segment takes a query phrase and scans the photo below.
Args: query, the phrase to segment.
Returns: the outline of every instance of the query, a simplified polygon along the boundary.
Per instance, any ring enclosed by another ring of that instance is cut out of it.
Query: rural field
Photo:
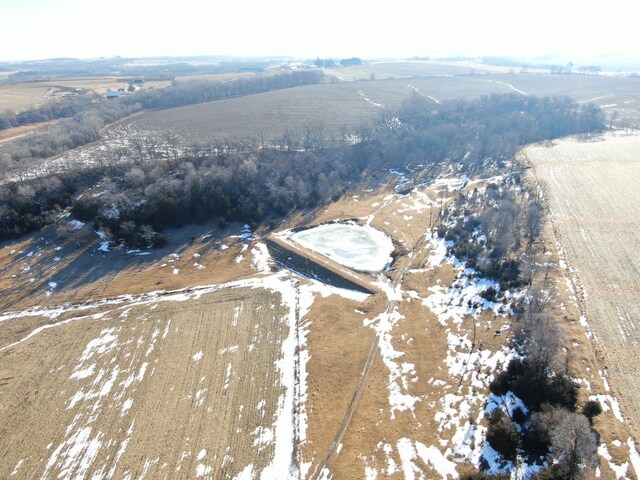
[[[578,291],[583,311],[593,331],[598,354],[606,367],[632,432],[637,438],[640,434],[640,406],[637,401],[640,394],[640,382],[638,378],[638,337],[640,313],[637,298],[640,263],[640,218],[638,185],[640,181],[640,137],[633,135],[609,134],[587,141],[572,139],[558,141],[552,147],[534,146],[525,150],[535,169],[536,175],[548,195],[552,221],[568,263],[569,275],[574,276],[583,288]]]
[[[325,72],[345,81],[362,80],[379,79],[404,78],[426,76],[442,76],[465,75],[472,73],[507,73],[510,69],[503,67],[499,67],[477,63],[465,62],[412,61],[398,61],[394,62],[376,62],[343,68],[323,68]]]
[[[0,84],[0,108],[12,110],[15,114],[30,108],[42,105],[49,101],[53,101],[75,89],[80,89],[98,94],[103,95],[109,90],[115,90],[119,88],[126,87],[126,83],[119,82],[117,77],[72,77],[53,80],[18,83]],[[162,87],[168,85],[168,81],[148,82],[147,87]]]
[[[272,263],[258,232],[243,241],[232,233],[190,228],[197,240],[186,247],[178,237],[158,256],[122,258],[117,252],[90,256],[99,239],[80,252],[71,246],[59,248],[38,239],[17,245],[12,254],[3,248],[2,267],[12,281],[34,290],[0,318],[1,394],[0,415],[3,419],[1,475],[19,477],[97,476],[144,478],[306,478],[456,478],[490,452],[484,440],[486,409],[505,400],[488,396],[488,384],[514,353],[506,344],[513,321],[507,304],[484,302],[478,295],[492,284],[471,274],[447,253],[445,243],[431,235],[435,213],[465,190],[480,189],[501,178],[479,180],[452,177],[433,181],[404,195],[387,186],[345,197],[310,216],[293,217],[282,228],[349,220],[378,229],[394,240],[399,253],[390,271],[365,275],[374,294],[366,295],[337,289],[303,278]],[[606,387],[570,291],[553,308],[568,318],[566,327],[576,353],[574,375],[608,407],[595,423],[601,433],[601,478],[634,478],[629,462],[633,442],[618,416],[617,403]],[[555,289],[566,289],[566,281],[553,240],[547,244]],[[90,261],[98,272],[117,262],[119,271],[72,284],[73,270],[87,270]],[[38,264],[70,263],[60,270],[38,270]],[[392,174],[386,181],[392,186],[404,179]]]
[[[137,118],[132,126],[144,132],[170,131],[190,142],[204,142],[225,139],[237,139],[262,133],[272,140],[288,131],[301,135],[304,125],[322,125],[326,130],[327,135],[339,135],[345,131],[349,132],[399,107],[413,93],[425,96],[435,103],[456,98],[472,98],[491,93],[505,93],[513,90],[507,85],[481,77],[469,76],[441,77],[433,76],[406,79],[342,82],[307,86],[164,110],[150,111]]]
[[[475,201],[512,189],[517,200],[525,198],[520,183],[498,169],[471,179],[449,164],[445,172],[432,168],[410,181],[411,172],[385,170],[369,176],[365,185],[314,209],[298,209],[268,224],[217,221],[164,230],[168,245],[155,249],[115,247],[95,225],[56,212],[58,224],[70,223],[71,233],[63,240],[51,226],[0,246],[0,478],[259,478],[296,479],[459,478],[481,464],[492,473],[507,471],[522,479],[540,469],[533,460],[501,460],[487,439],[489,416],[498,408],[510,415],[523,403],[512,394],[490,394],[489,385],[518,353],[511,340],[518,328],[514,308],[525,293],[524,287],[503,287],[454,253],[453,242],[437,235],[450,207],[473,211]],[[547,193],[551,215],[533,249],[537,256],[535,286],[548,294],[548,312],[558,319],[573,383],[580,384],[579,407],[592,398],[604,411],[595,418],[598,463],[590,473],[605,479],[639,478],[640,461],[635,442],[640,436],[637,371],[636,278],[640,266],[637,218],[640,136],[608,134],[595,139],[563,139],[525,148],[523,155]],[[156,155],[139,153],[141,164],[172,157],[166,145],[150,145],[170,132],[186,146],[259,134],[272,141],[289,131],[300,133],[305,125],[322,125],[328,135],[350,131],[400,106],[409,95],[421,95],[436,104],[455,98],[472,99],[484,94],[569,95],[581,102],[594,101],[605,109],[612,124],[635,128],[640,120],[638,79],[578,75],[514,74],[468,66],[402,62],[338,69],[345,81],[300,87],[176,108],[145,111],[104,128],[103,140],[47,160],[41,174],[105,161],[111,152],[167,148]],[[340,255],[324,256],[297,243],[278,258],[268,246],[274,237],[295,243],[294,230],[333,222],[376,229],[394,249],[391,265],[385,251],[379,268],[352,270],[336,262]],[[345,278],[354,277],[368,294],[337,288],[298,271],[293,256]],[[113,186],[106,183],[77,195],[101,196]],[[200,77],[226,81],[237,77],[224,74]]]
[[[31,338],[23,334],[39,315],[20,316],[1,323],[23,322],[25,328],[8,336],[3,329],[0,415],[3,419],[0,472],[3,479],[15,474],[20,478],[101,477],[231,478],[245,472],[276,477],[287,474],[292,454],[292,422],[294,365],[292,343],[296,305],[286,295],[293,291],[292,284],[271,278],[271,283],[258,281],[165,295],[115,299],[105,305],[83,306],[82,311],[48,315],[49,328]]]
[[[602,75],[553,75],[541,73],[501,73],[442,75],[437,73],[442,66],[430,63],[414,62],[383,63],[379,68],[396,73],[396,78],[371,81],[348,81],[299,87],[180,107],[146,111],[124,119],[104,129],[101,141],[65,153],[55,158],[39,161],[41,173],[65,170],[77,164],[97,164],[119,156],[123,150],[135,151],[134,144],[146,144],[161,156],[170,157],[172,147],[165,143],[166,135],[170,134],[182,147],[212,143],[232,143],[252,138],[254,142],[279,142],[285,137],[301,142],[306,128],[322,132],[327,139],[340,138],[398,108],[412,95],[419,95],[437,104],[452,99],[471,99],[491,93],[513,93],[521,95],[568,95],[580,103],[593,102],[605,110],[607,124],[632,129],[640,126],[640,79],[611,77]],[[13,129],[5,132],[3,143],[31,132],[31,126],[21,130]],[[230,73],[212,76],[223,83],[233,77]],[[461,71],[459,66],[444,66],[457,72]],[[180,81],[187,81],[188,77],[181,77]],[[38,170],[33,166],[31,174]]]
[[[567,95],[579,102],[593,102],[603,108],[615,125],[637,127],[640,116],[640,78],[618,78],[590,75],[552,75],[539,73],[513,74],[473,74],[439,76],[430,64],[423,71],[418,64],[400,64],[398,71],[385,63],[385,70],[409,77],[370,81],[351,81],[308,86],[213,102],[145,113],[134,122],[134,128],[144,132],[171,131],[189,143],[242,138],[260,133],[273,140],[287,132],[301,132],[304,125],[322,124],[328,135],[339,135],[398,107],[413,93],[429,98],[435,103],[458,98],[472,98],[492,93],[517,93],[523,95]]]

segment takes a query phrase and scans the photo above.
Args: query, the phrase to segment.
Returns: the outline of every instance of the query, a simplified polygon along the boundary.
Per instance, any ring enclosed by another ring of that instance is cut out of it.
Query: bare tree
[[[588,471],[596,465],[597,439],[586,417],[580,414],[566,412],[551,432],[551,443],[550,456],[553,462],[557,462],[564,479],[575,480],[586,478]]]
[[[298,136],[295,131],[290,130],[286,130],[283,134],[279,141],[282,148],[288,152],[293,152],[298,145]]]
[[[145,173],[139,167],[134,167],[125,173],[124,178],[126,184],[132,187],[138,187],[143,185],[145,181]]]
[[[542,226],[543,213],[541,206],[535,203],[529,203],[524,213],[524,232],[527,239],[527,249],[529,250],[540,233]]]
[[[554,316],[542,313],[534,313],[530,310],[525,310],[518,323],[516,333],[517,337],[523,345],[528,365],[539,379],[547,376],[552,372],[557,371],[562,363],[560,357],[559,353],[561,349],[561,334]]]
[[[321,149],[326,146],[326,133],[327,129],[325,124],[322,122],[314,122],[312,123],[308,122],[303,125],[303,145],[306,150],[312,150]]]
[[[140,138],[134,136],[134,137],[130,138],[130,143],[134,149],[138,154],[138,161],[141,163],[145,162],[144,161],[144,154],[145,146],[143,142]]]
[[[258,140],[260,148],[264,149],[268,146],[269,137],[267,133],[263,128],[259,128],[256,132],[256,136]]]
[[[177,160],[179,152],[179,148],[180,142],[179,137],[172,132],[169,131],[164,134],[164,140],[168,147],[169,151],[173,156],[173,160]]]
[[[142,225],[140,228],[140,234],[141,238],[145,241],[148,247],[152,247],[157,234],[154,229],[149,225]]]

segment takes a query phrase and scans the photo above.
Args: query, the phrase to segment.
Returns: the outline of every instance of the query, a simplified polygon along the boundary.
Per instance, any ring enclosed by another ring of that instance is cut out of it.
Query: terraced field
[[[215,140],[236,139],[261,134],[273,140],[288,131],[301,135],[304,126],[321,124],[329,135],[340,135],[399,107],[413,92],[430,99],[435,103],[456,98],[472,98],[491,93],[515,93],[523,95],[569,95],[579,102],[593,102],[603,108],[614,125],[629,127],[640,127],[640,78],[618,78],[590,75],[551,75],[539,73],[509,74],[439,75],[435,74],[421,75],[422,70],[414,64],[400,64],[395,71],[385,64],[389,79],[370,81],[352,81],[302,87],[160,111],[147,112],[136,120],[134,127],[145,132],[171,131],[189,142],[210,142]],[[352,69],[339,69],[334,73],[349,72]]]
[[[532,95],[568,95],[580,103],[594,103],[603,109],[614,126],[640,128],[640,78],[634,77],[615,77],[599,75],[531,75],[511,74],[502,76],[499,80],[509,84],[522,91]]]

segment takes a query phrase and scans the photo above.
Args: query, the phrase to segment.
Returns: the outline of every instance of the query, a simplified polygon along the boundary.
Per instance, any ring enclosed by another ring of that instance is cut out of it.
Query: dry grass
[[[104,95],[107,91],[125,87],[127,83],[119,82],[117,77],[78,77],[58,79],[47,81],[18,83],[14,84],[0,84],[0,110],[8,109],[16,113],[45,104],[48,101],[52,101],[69,94],[69,89],[79,88],[85,91],[93,92],[99,95]],[[161,88],[169,85],[170,81],[155,81],[145,83],[146,88]]]
[[[397,302],[396,311],[401,317],[388,333],[392,347],[397,353],[397,362],[414,367],[414,372],[405,376],[410,380],[403,393],[418,398],[414,410],[391,411],[389,385],[400,380],[392,380],[389,368],[379,350],[363,386],[363,392],[350,424],[341,441],[342,445],[327,466],[335,478],[363,478],[365,466],[376,469],[381,476],[387,470],[390,460],[400,467],[402,461],[398,445],[403,439],[438,446],[439,439],[449,443],[456,429],[441,429],[437,416],[444,395],[455,392],[460,379],[449,376],[445,361],[448,344],[447,328],[443,327],[432,312],[421,303],[430,293],[429,288],[439,284],[448,285],[454,280],[451,266],[424,268],[430,249],[427,244],[414,250],[410,272],[404,276],[402,301]],[[311,462],[310,472],[314,473],[333,441],[353,393],[373,339],[374,330],[368,323],[384,312],[388,305],[387,296],[378,294],[356,307],[358,311],[343,302],[317,300],[307,318],[311,321],[308,346],[311,357],[309,364],[309,397],[307,409],[313,413],[309,420],[309,441],[302,446],[302,459]],[[344,198],[317,215],[316,222],[360,217],[375,213],[372,225],[384,231],[407,248],[412,250],[429,227],[429,207],[415,208],[416,202],[425,202],[424,197],[388,197],[389,190],[380,193]],[[486,313],[478,321],[477,342],[493,352],[504,344],[505,338],[495,336],[494,331],[504,325],[504,321]],[[473,337],[473,322],[467,321],[456,330],[457,335]],[[386,276],[394,276],[401,267],[412,260],[405,253]],[[437,478],[438,474],[430,465],[419,463],[420,468],[428,478]],[[438,187],[422,191],[433,199],[438,198]],[[460,387],[460,393],[473,389],[467,377]],[[402,470],[398,469],[395,474],[388,474],[389,478],[402,478]]]
[[[267,398],[265,420],[272,414],[279,389],[273,382],[273,361],[283,334],[279,296],[266,290],[225,289],[188,302],[133,306],[124,318],[120,316],[128,307],[102,307],[111,311],[101,318],[89,318],[54,327],[1,354],[0,415],[6,424],[0,443],[7,454],[0,464],[0,475],[7,476],[22,458],[21,474],[39,476],[56,448],[81,426],[92,426],[90,439],[102,432],[100,452],[88,471],[97,474],[101,465],[117,465],[116,477],[128,472],[139,478],[147,468],[147,478],[171,476],[193,477],[198,465],[211,466],[214,479],[236,474],[250,462],[258,468],[272,450],[250,450],[256,435],[250,435],[259,426],[271,423],[255,416],[257,401]],[[473,398],[484,392],[471,382],[490,372],[479,364],[462,376],[450,375],[446,360],[450,347],[449,333],[474,340],[486,352],[496,352],[506,344],[506,336],[494,334],[511,320],[486,311],[473,322],[468,317],[459,325],[444,326],[423,302],[437,286],[449,287],[456,276],[450,264],[428,267],[429,246],[419,242],[430,223],[429,199],[441,199],[442,186],[433,186],[407,196],[391,196],[388,187],[344,198],[311,216],[292,218],[288,226],[375,215],[372,225],[392,236],[403,252],[392,270],[384,274],[390,278],[412,261],[402,283],[402,299],[394,304],[399,317],[388,332],[388,344],[397,352],[396,363],[414,366],[401,392],[418,398],[414,410],[392,411],[389,396],[392,373],[378,346],[359,401],[339,448],[328,464],[334,478],[363,478],[366,465],[384,475],[392,461],[399,467],[403,462],[399,446],[405,440],[436,446],[442,453],[456,445],[456,428],[446,427],[438,416],[447,395],[458,394]],[[30,296],[23,293],[18,305],[77,302],[93,298],[222,282],[252,275],[250,247],[238,264],[242,246],[236,243],[221,251],[213,239],[199,240],[210,228],[196,227],[184,237],[170,236],[171,247],[146,260],[76,253],[71,245],[59,252],[36,238],[1,250],[2,291],[15,295],[29,286],[29,274],[41,282]],[[309,353],[306,410],[309,417],[306,441],[298,445],[296,460],[308,467],[306,479],[318,468],[334,441],[353,394],[376,332],[370,322],[387,310],[390,301],[382,290],[361,302],[318,294],[300,326],[309,332],[301,350]],[[589,380],[593,394],[605,391],[598,363],[579,319],[579,310],[562,272],[556,266],[549,274],[563,301],[552,308],[561,319],[572,351],[571,367],[576,377]],[[104,336],[107,328],[117,337],[115,345],[95,360],[95,372],[105,370],[101,383],[91,384],[96,375],[82,379],[70,379],[89,340]],[[626,461],[626,428],[607,413],[595,421],[616,462]],[[118,377],[137,376],[144,361],[148,366],[143,380],[125,388],[117,382],[106,396],[85,399],[69,410],[69,399],[82,388],[85,393],[101,389],[119,365]],[[9,344],[51,320],[34,316],[0,323],[0,346]],[[59,419],[42,428],[42,439],[27,439],[25,434],[42,424],[45,410],[58,412]],[[113,271],[75,279],[77,274],[105,262],[113,265]],[[113,460],[135,417],[128,448],[117,463]],[[485,405],[479,400],[461,419],[473,423]],[[50,277],[61,284],[52,297],[45,298],[42,289]],[[236,374],[228,388],[231,397],[222,395],[228,362]],[[439,477],[432,466],[416,460],[415,464],[428,479]],[[68,265],[53,270],[50,256],[57,252]],[[245,304],[237,327],[230,328],[235,308]],[[547,244],[548,262],[558,264],[553,242]],[[232,451],[235,460],[222,469],[221,459]],[[602,478],[615,478],[606,465],[602,465]],[[81,415],[73,428],[64,434],[63,429],[74,421],[74,414]],[[131,408],[122,416],[123,403],[132,398]],[[19,401],[28,406],[22,416],[17,415]],[[10,247],[22,251],[19,258],[6,252]],[[207,450],[203,461],[194,460],[202,448]],[[202,349],[203,358],[198,363],[191,358]],[[259,328],[258,342],[251,337],[252,328]],[[219,350],[237,345],[239,349],[221,354]],[[97,418],[90,421],[89,413],[96,405]],[[60,472],[60,463],[53,462],[52,474]],[[469,352],[461,345],[456,352],[465,357]],[[613,439],[623,440],[622,448],[610,444]],[[196,398],[196,394],[203,386],[210,390]],[[32,268],[28,274],[20,273],[27,264]],[[221,451],[222,444],[230,445],[230,452]],[[401,469],[388,476],[401,478]],[[418,245],[412,257],[406,252]],[[222,238],[231,232],[216,232]],[[250,356],[248,345],[256,344]]]
[[[637,372],[640,367],[637,354],[640,311],[637,300],[638,265],[637,260],[640,250],[640,196],[637,188],[640,178],[638,159],[640,152],[640,137],[607,135],[597,141],[583,142],[572,139],[560,141],[550,148],[539,146],[530,147],[525,151],[535,167],[537,176],[548,193],[552,217],[560,240],[579,283],[584,287],[584,304],[585,312],[597,338],[596,345],[609,374],[614,391],[619,395],[630,429],[637,438],[640,433],[640,383]]]
[[[38,128],[49,125],[55,124],[57,122],[55,120],[51,121],[11,128],[3,130],[0,130],[0,144],[12,141],[14,140],[28,135]]]
[[[48,95],[51,89],[50,85],[38,83],[27,83],[23,84],[0,85],[0,109],[4,110],[7,109],[17,113],[43,104],[48,100]]]

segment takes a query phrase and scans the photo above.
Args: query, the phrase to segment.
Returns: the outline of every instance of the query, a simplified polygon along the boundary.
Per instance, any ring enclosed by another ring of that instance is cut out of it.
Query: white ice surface
[[[362,226],[351,224],[327,224],[291,234],[291,239],[304,247],[319,253],[341,264],[359,271],[380,271],[392,261],[391,254],[393,250],[393,244],[390,238],[382,232],[369,226]]]

